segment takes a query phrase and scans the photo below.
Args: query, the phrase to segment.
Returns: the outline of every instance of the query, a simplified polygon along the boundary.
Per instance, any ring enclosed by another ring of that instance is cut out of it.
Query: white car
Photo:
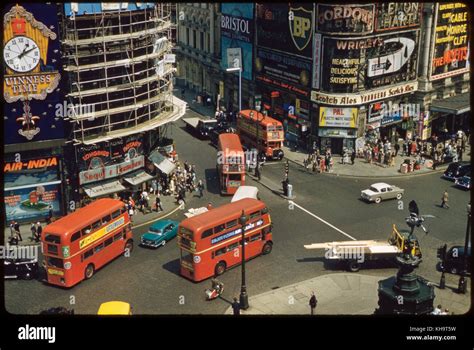
[[[258,194],[258,188],[253,186],[239,186],[232,199],[231,202],[232,203],[245,198],[250,198],[259,199]]]
[[[361,198],[369,202],[374,202],[378,204],[383,200],[388,199],[392,199],[394,198],[399,199],[403,198],[404,190],[396,186],[391,185],[384,183],[376,183],[371,185],[368,189],[361,191]]]

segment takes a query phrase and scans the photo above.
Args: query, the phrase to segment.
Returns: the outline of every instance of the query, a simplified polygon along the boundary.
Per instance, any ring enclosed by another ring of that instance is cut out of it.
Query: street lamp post
[[[458,289],[459,293],[465,294],[467,290],[466,275],[467,277],[468,270],[467,266],[468,262],[468,250],[469,238],[470,230],[471,210],[471,206],[469,203],[467,206],[467,218],[468,216],[466,232],[464,249],[463,264],[463,269],[461,272],[461,276],[459,280]]]
[[[233,68],[228,68],[227,67],[226,72],[239,72],[239,113],[241,110],[241,102],[242,98],[241,89],[241,82],[242,68],[238,66]],[[239,64],[238,60],[236,63],[237,64]]]
[[[246,290],[245,267],[245,227],[247,220],[247,216],[246,218],[245,214],[243,209],[242,212],[241,216],[239,220],[241,225],[242,237],[242,249],[241,253],[242,257],[241,267],[242,277],[242,281],[240,297],[240,308],[245,310],[249,308],[248,297],[247,291]]]

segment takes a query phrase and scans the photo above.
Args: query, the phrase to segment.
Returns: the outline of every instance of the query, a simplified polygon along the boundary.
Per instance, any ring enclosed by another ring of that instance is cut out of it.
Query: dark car
[[[443,176],[443,178],[453,181],[454,181],[458,178],[462,177],[466,175],[470,175],[471,171],[471,164],[468,162],[456,162],[449,165]]]
[[[456,179],[455,181],[455,185],[465,190],[470,190],[471,186],[471,178],[470,174]]]
[[[464,246],[454,246],[447,250],[446,249],[446,245],[438,249],[438,256],[441,260],[439,264],[439,268],[441,271],[448,272],[454,274],[458,274],[463,271],[464,257]],[[467,271],[468,271],[470,275],[470,263],[472,250],[471,247],[468,247]]]
[[[5,258],[4,263],[5,279],[24,279],[29,280],[38,277],[39,265],[37,259],[21,259]]]
[[[231,126],[226,122],[219,122],[208,134],[211,144],[217,147],[218,143],[218,138],[221,133],[228,133],[233,132],[233,130]]]
[[[198,123],[197,127],[197,131],[200,137],[203,138],[209,137],[210,132],[215,128],[216,128],[218,124],[216,120],[200,120]]]

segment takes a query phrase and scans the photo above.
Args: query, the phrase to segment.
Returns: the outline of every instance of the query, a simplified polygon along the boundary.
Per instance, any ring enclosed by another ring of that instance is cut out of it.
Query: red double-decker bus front
[[[244,185],[245,181],[245,155],[238,135],[230,133],[219,134],[218,143],[217,169],[219,176],[221,194],[234,194],[239,186]]]
[[[104,198],[96,201],[46,226],[42,233],[41,242],[48,283],[64,287],[71,287],[85,279],[91,278],[96,270],[126,251],[131,251],[133,247],[133,241],[130,220],[128,213],[123,202],[114,199]]]
[[[259,200],[251,198],[245,198],[210,210],[204,213],[186,219],[179,224],[178,237],[178,244],[180,248],[180,271],[181,275],[193,281],[198,282],[213,276],[221,275],[229,268],[240,264],[242,260],[241,252],[242,236],[242,226],[239,221],[243,211],[248,220],[244,228],[245,240],[245,261],[257,256],[271,252],[273,244],[271,229],[271,218],[265,203]]]

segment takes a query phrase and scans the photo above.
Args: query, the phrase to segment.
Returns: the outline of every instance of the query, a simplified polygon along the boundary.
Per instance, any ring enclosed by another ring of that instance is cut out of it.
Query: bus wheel
[[[359,263],[356,261],[350,261],[348,265],[349,271],[354,272],[356,272],[360,270],[360,263]]]
[[[86,268],[85,273],[85,277],[86,279],[90,279],[94,274],[94,266],[91,264],[89,264]]]
[[[272,250],[272,243],[268,242],[266,243],[265,243],[262,250],[262,254],[265,255],[269,254]]]
[[[124,254],[125,254],[128,252],[129,255],[133,250],[133,242],[132,240],[128,240],[126,243],[124,250]]]
[[[218,263],[215,268],[215,275],[218,276],[222,275],[225,272],[226,268],[226,263],[222,261]]]

